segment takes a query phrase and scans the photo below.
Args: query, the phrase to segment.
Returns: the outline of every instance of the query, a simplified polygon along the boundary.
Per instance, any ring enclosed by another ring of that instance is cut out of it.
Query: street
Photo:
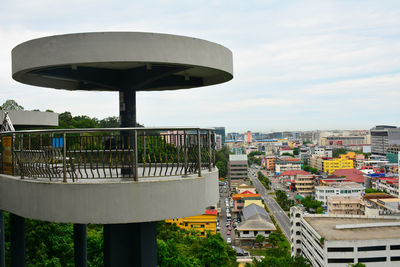
[[[257,190],[261,195],[264,201],[270,212],[275,218],[278,224],[287,238],[290,243],[290,219],[275,200],[273,197],[276,195],[271,195],[267,194],[274,191],[270,190],[266,190],[265,188],[258,179],[257,177],[257,173],[260,169],[251,169],[249,176],[250,179],[253,183]],[[278,186],[279,187],[278,183],[273,185],[274,187]]]

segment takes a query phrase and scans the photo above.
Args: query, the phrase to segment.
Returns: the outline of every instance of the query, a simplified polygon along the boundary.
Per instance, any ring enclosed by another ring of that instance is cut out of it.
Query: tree
[[[227,175],[227,168],[226,163],[222,162],[223,161],[219,161],[217,162],[216,163],[216,167],[218,168],[219,172],[219,177],[224,177],[224,179]]]
[[[293,154],[295,155],[299,155],[299,148],[297,147],[293,149]]]
[[[111,116],[113,117],[108,117],[103,119],[99,121],[99,127],[102,128],[118,128],[120,126],[119,117],[115,116]]]
[[[265,240],[265,236],[264,236],[260,234],[259,233],[256,237],[255,242],[259,244],[259,247],[263,247],[262,246]]]
[[[6,110],[24,110],[24,107],[20,106],[15,100],[6,100],[1,107],[1,109]]]
[[[313,199],[309,196],[308,196],[301,200],[301,204],[304,205],[304,206],[308,212],[314,210],[314,212],[318,211],[317,209],[320,207],[322,207],[322,204],[323,202],[316,200]]]
[[[290,153],[286,152],[281,154],[283,155],[281,156],[287,156],[294,157],[294,155]]]

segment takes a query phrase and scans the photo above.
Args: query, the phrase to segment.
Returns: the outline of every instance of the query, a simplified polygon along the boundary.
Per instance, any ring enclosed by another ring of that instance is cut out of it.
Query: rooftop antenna
[[[9,112],[5,111],[5,114],[3,122],[1,126],[0,132],[15,131],[15,129],[12,123],[8,113]]]

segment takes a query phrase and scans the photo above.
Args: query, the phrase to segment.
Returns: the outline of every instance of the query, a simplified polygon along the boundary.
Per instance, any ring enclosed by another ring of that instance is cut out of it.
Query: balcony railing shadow
[[[122,178],[137,180],[141,177],[155,177],[201,175],[202,170],[211,170],[215,168],[215,136],[214,129],[185,128],[95,128],[93,129],[77,129],[20,131],[0,133],[0,173],[27,178],[42,178],[52,180],[72,181],[94,179],[103,179]]]

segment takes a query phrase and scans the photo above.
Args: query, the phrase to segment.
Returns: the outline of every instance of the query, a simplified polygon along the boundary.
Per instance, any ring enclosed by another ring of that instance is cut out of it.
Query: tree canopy
[[[7,110],[24,110],[24,107],[20,105],[14,100],[6,100],[0,107],[0,109]]]

